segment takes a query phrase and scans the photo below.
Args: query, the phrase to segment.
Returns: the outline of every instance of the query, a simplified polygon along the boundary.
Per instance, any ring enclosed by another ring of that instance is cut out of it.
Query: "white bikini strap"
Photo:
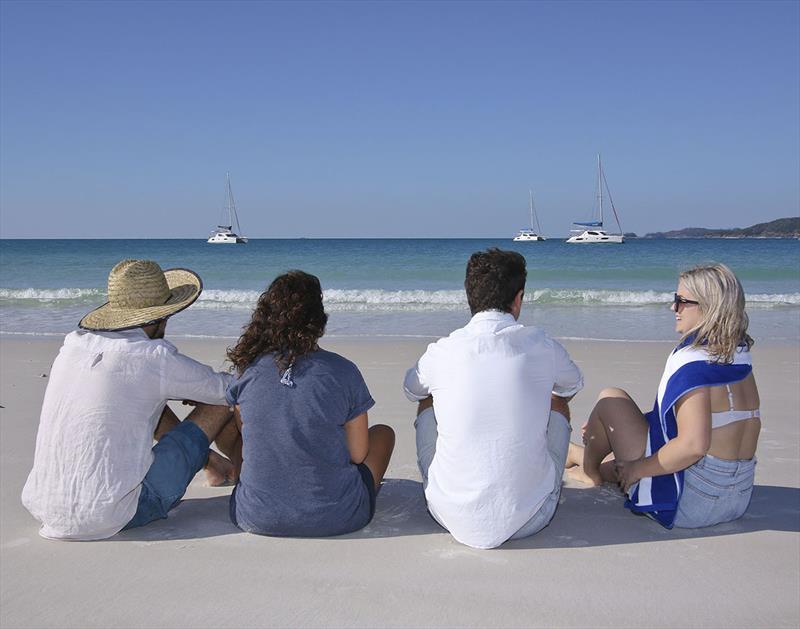
[[[726,387],[728,396],[729,404],[729,410],[731,411],[735,410],[734,407],[734,398],[732,390],[729,383],[725,385]]]

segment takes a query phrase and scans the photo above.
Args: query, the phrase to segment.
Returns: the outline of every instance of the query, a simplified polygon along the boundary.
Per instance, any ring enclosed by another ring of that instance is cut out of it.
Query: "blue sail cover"
[[[572,224],[587,227],[602,227],[603,223],[599,221],[587,222],[578,222],[576,221]]]

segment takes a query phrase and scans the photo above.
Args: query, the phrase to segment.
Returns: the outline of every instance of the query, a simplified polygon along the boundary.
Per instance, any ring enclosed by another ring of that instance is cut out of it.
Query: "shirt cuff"
[[[417,394],[409,390],[408,388],[404,387],[404,393],[406,397],[409,401],[416,402],[423,400],[430,396],[430,393]]]
[[[553,387],[552,392],[556,396],[565,398],[574,396],[576,394],[581,391],[584,386],[582,378],[580,381],[571,387],[560,386],[556,385]]]

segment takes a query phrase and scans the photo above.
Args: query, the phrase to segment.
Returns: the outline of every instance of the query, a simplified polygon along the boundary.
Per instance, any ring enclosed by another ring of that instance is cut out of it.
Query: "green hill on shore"
[[[644,238],[658,239],[663,238],[786,238],[800,238],[800,217],[790,217],[757,224],[743,228],[719,229],[695,228],[687,228],[678,230],[645,234]]]

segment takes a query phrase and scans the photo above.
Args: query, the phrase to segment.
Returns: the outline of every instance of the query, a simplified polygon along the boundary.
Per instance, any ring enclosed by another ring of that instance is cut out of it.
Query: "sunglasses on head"
[[[674,292],[674,300],[673,302],[675,310],[677,311],[681,305],[690,304],[694,305],[698,305],[699,303],[698,301],[690,300],[685,298],[681,296]]]

